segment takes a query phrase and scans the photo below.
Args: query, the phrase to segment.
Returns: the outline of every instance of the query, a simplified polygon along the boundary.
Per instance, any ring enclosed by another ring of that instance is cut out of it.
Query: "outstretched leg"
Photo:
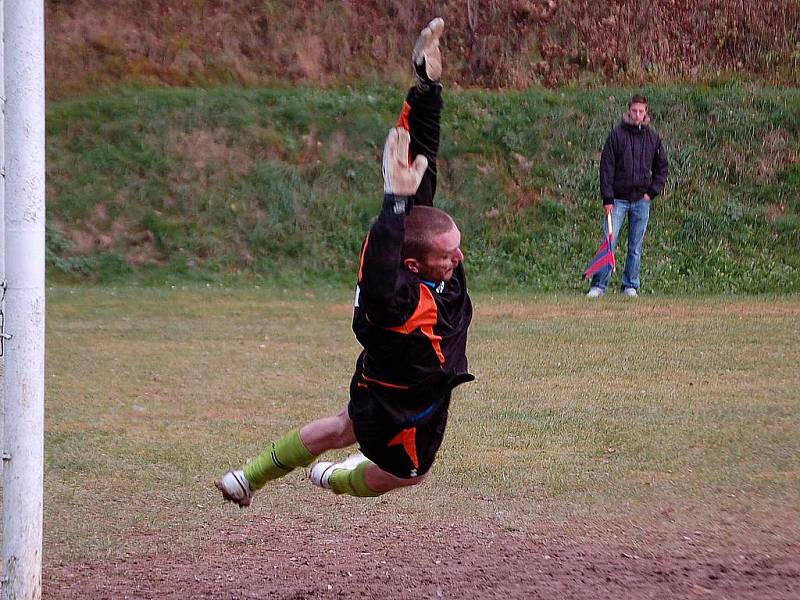
[[[416,477],[408,478],[401,478],[385,471],[369,460],[362,453],[357,453],[340,462],[318,462],[311,470],[310,479],[312,483],[325,489],[329,489],[338,494],[345,494],[358,497],[375,497],[398,488],[416,485],[423,482],[427,478],[427,473]]]
[[[253,494],[268,482],[286,475],[296,468],[307,466],[320,454],[328,450],[343,448],[352,445],[356,441],[351,422],[346,409],[337,414],[313,421],[300,429],[291,431],[269,444],[265,450],[254,460],[241,469],[229,472],[219,480],[215,484],[226,500],[237,503],[241,507],[250,505]]]

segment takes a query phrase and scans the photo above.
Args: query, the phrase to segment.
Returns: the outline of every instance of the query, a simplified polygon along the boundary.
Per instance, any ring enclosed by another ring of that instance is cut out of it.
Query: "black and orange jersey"
[[[421,153],[428,159],[428,166],[414,195],[409,198],[385,194],[382,210],[363,244],[356,291],[353,329],[364,350],[359,356],[351,382],[348,412],[361,451],[383,470],[399,477],[415,477],[426,473],[433,463],[445,431],[452,388],[475,378],[469,373],[466,354],[467,334],[472,317],[472,306],[468,293],[463,264],[459,264],[447,282],[426,282],[403,266],[401,257],[406,212],[416,205],[432,206],[436,188],[436,161],[439,145],[440,119],[443,105],[440,85],[430,85],[424,89],[412,88],[408,93],[397,125],[410,133],[409,164]]]
[[[357,369],[366,384],[394,390],[411,390],[421,399],[437,397],[460,383],[474,379],[469,375],[466,353],[467,333],[472,317],[472,305],[468,293],[463,263],[458,266],[451,279],[445,282],[426,282],[405,268],[401,260],[405,215],[404,200],[387,195],[381,212],[363,245],[356,292],[353,329],[363,349]]]

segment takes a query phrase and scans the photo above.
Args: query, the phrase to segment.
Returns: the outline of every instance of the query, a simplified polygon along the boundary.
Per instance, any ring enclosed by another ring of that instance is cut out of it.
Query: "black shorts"
[[[450,398],[450,391],[437,398],[422,399],[406,390],[396,390],[365,381],[357,371],[351,381],[348,411],[362,453],[383,470],[403,479],[422,475],[430,469],[443,439],[447,421]]]

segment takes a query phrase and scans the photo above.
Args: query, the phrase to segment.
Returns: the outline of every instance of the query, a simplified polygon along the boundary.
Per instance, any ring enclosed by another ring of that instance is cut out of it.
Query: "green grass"
[[[90,280],[108,283],[271,282],[351,281],[362,239],[381,202],[380,158],[384,136],[402,104],[401,88],[301,89],[129,90],[110,95],[51,103],[48,110],[48,256],[51,275],[67,282]],[[462,228],[473,286],[483,289],[511,288],[561,291],[581,289],[580,274],[598,245],[601,216],[597,177],[599,153],[609,129],[617,122],[631,90],[616,88],[585,90],[569,88],[520,92],[447,91],[437,205],[453,213]],[[800,91],[735,85],[719,87],[646,87],[656,127],[666,141],[672,170],[666,193],[654,203],[643,263],[643,289],[657,293],[795,293],[800,291],[799,206],[796,190],[800,187]]]
[[[189,286],[172,289],[58,287],[48,290],[46,402],[45,559],[50,564],[158,551],[202,542],[263,517],[280,526],[281,515],[330,510],[333,529],[350,527],[352,514],[427,522],[489,517],[516,529],[551,523],[609,528],[625,523],[641,527],[704,528],[736,514],[741,537],[758,536],[776,523],[783,531],[800,516],[798,377],[800,304],[797,298],[640,298],[633,303],[613,294],[594,304],[576,296],[478,293],[468,356],[477,380],[456,392],[444,445],[429,481],[423,486],[368,502],[324,496],[296,473],[270,485],[245,512],[221,504],[210,484],[216,476],[257,453],[270,439],[310,419],[337,411],[346,403],[349,379],[358,348],[350,329],[350,291],[343,288],[282,289]]]

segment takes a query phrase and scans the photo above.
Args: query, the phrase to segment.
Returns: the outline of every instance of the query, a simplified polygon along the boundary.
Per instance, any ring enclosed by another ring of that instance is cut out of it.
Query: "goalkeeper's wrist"
[[[412,203],[411,196],[396,195],[391,193],[384,193],[383,212],[391,216],[399,216],[407,214],[410,210]]]

